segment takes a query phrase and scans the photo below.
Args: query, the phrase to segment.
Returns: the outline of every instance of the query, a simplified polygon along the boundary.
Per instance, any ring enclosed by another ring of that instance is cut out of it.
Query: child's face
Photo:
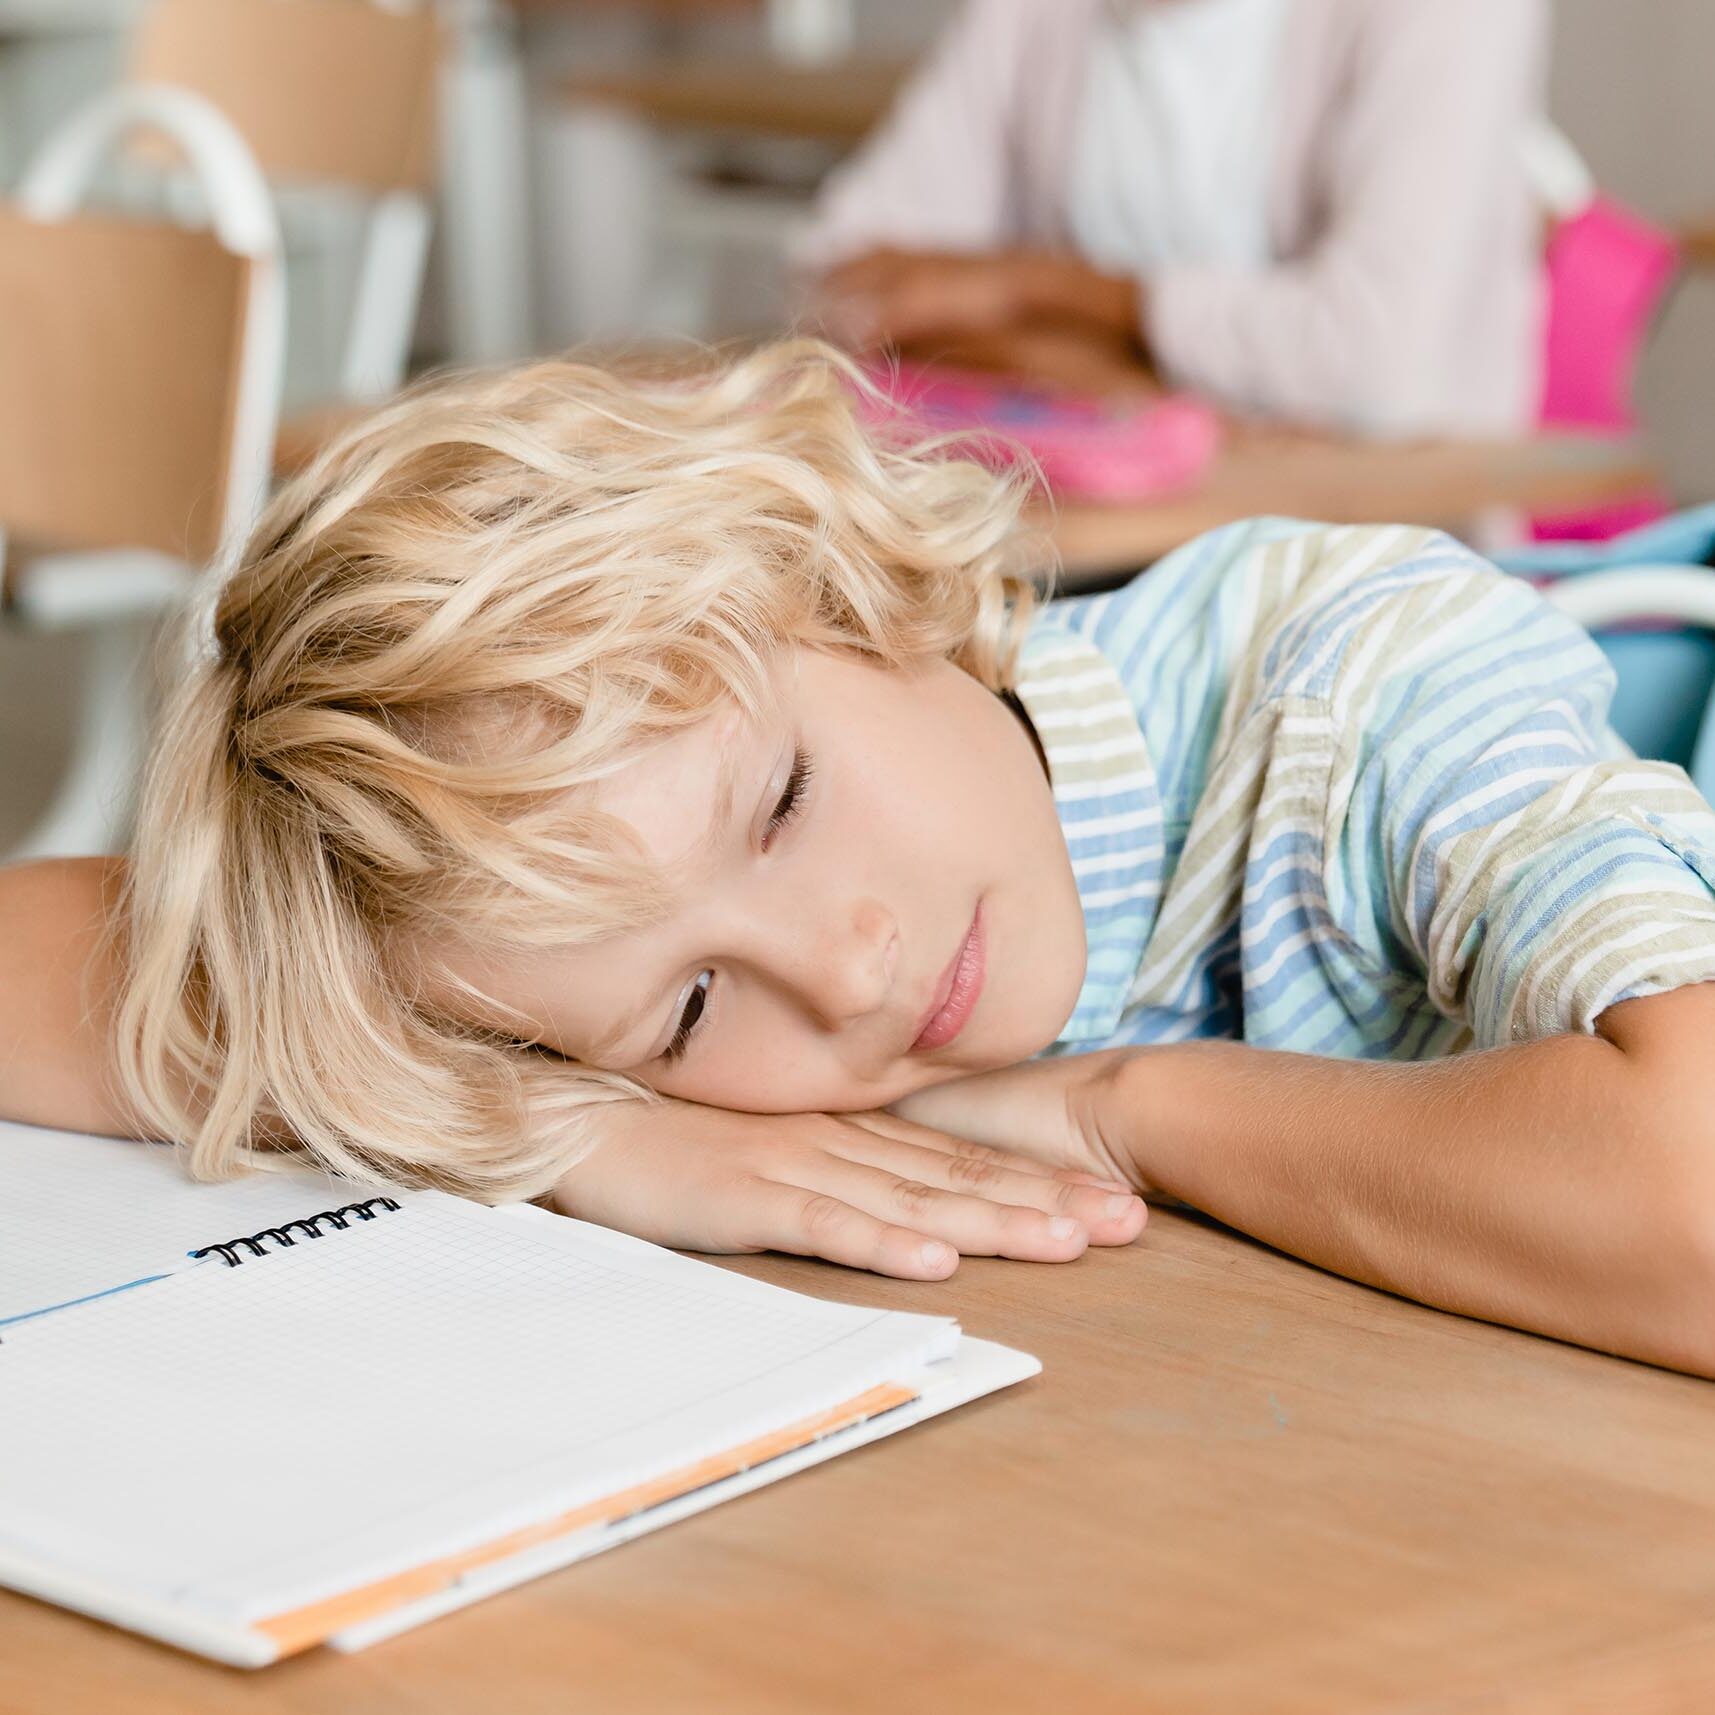
[[[481,1019],[512,1031],[525,1018],[547,1045],[585,1064],[627,1072],[665,1094],[748,1112],[844,1111],[876,1107],[948,1078],[1019,1062],[1052,1041],[1071,1013],[1085,971],[1084,923],[1065,845],[1033,739],[1003,702],[946,662],[904,672],[801,649],[782,670],[779,720],[760,726],[723,712],[660,743],[595,791],[596,803],[634,826],[647,854],[686,879],[677,907],[663,922],[577,947],[501,957],[461,956],[449,967],[515,1016]]]

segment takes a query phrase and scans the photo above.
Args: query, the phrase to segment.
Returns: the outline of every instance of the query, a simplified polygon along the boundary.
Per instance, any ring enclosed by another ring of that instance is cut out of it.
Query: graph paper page
[[[184,1265],[188,1251],[374,1195],[374,1187],[359,1187],[320,1172],[253,1173],[245,1178],[208,1185],[189,1180],[170,1147],[50,1131],[0,1121],[0,1323],[156,1276]]]
[[[86,1577],[239,1621],[265,1617],[496,1537],[817,1413],[951,1351],[958,1330],[948,1321],[823,1303],[681,1259],[668,1273],[602,1243],[580,1243],[574,1222],[552,1232],[428,1192],[405,1207],[328,1239],[229,1268],[213,1260],[141,1292],[114,1295],[8,1328],[0,1353],[0,1539]]]

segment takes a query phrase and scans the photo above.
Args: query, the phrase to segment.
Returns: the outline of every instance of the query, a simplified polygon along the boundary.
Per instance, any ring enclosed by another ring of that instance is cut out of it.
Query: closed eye
[[[814,770],[813,760],[806,749],[800,746],[795,749],[793,763],[781,795],[770,816],[764,834],[763,845],[766,851],[774,837],[802,813]]]
[[[706,1005],[709,986],[712,981],[713,972],[705,971],[700,973],[688,995],[678,1026],[663,1053],[663,1058],[670,1064],[679,1060],[683,1055]]]
[[[764,850],[768,849],[775,837],[803,813],[814,768],[813,760],[805,747],[797,746],[785,785],[768,819],[762,841]],[[677,1026],[661,1057],[672,1065],[682,1058],[706,1009],[713,972],[700,973],[688,995]]]

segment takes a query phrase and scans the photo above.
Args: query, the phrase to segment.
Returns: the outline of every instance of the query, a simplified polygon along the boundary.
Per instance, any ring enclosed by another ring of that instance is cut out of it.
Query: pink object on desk
[[[1679,265],[1679,248],[1672,237],[1609,198],[1597,196],[1578,214],[1562,222],[1551,237],[1546,252],[1547,313],[1541,422],[1543,428],[1626,435],[1638,428],[1634,395],[1636,367],[1651,327]],[[1671,503],[1659,488],[1611,505],[1533,521],[1532,534],[1538,540],[1604,540],[1665,516]]]
[[[899,414],[929,433],[970,434],[975,454],[999,465],[1012,461],[1018,448],[1034,459],[1051,491],[1062,496],[1115,501],[1135,501],[1176,492],[1196,484],[1219,449],[1223,431],[1217,414],[1201,401],[1179,394],[1130,404],[1059,392],[970,372],[902,366],[898,370],[871,368],[870,377]],[[890,414],[867,399],[862,407],[873,420]]]

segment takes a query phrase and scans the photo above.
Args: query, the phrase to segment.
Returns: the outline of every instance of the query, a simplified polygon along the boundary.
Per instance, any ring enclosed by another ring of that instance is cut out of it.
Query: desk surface
[[[1237,433],[1203,483],[1191,491],[1146,504],[1110,506],[1068,500],[1036,519],[1051,538],[1064,572],[1062,587],[1069,590],[1148,564],[1204,531],[1246,517],[1277,513],[1335,523],[1415,522],[1460,529],[1493,507],[1550,513],[1630,498],[1651,490],[1657,475],[1633,445],[1567,436],[1513,442],[1369,443],[1253,429]],[[344,406],[304,414],[282,423],[275,462],[282,473],[300,468],[328,438],[360,413]]]
[[[1038,1352],[1046,1372],[1032,1382],[350,1658],[317,1652],[249,1677],[0,1592],[0,1709],[145,1715],[490,1715],[712,1715],[851,1715],[924,1709],[1144,1715],[1706,1715],[1715,1697],[1715,1385],[1429,1311],[1334,1278],[1194,1218],[1157,1212],[1139,1245],[1058,1268],[970,1260],[946,1287],[885,1282],[781,1258],[746,1260],[745,1271],[806,1290],[958,1315],[969,1330]],[[196,1433],[243,1434],[243,1410]]]
[[[1281,514],[1342,523],[1409,522],[1457,528],[1495,507],[1549,513],[1595,506],[1649,492],[1657,477],[1635,446],[1607,440],[1552,436],[1514,442],[1366,443],[1271,430],[1239,430],[1198,488],[1148,504],[1109,506],[1064,500],[1048,525],[1071,588],[1112,572],[1145,565],[1207,529],[1250,516]]]
[[[1680,234],[1685,257],[1690,264],[1704,268],[1715,266],[1715,221],[1689,228]]]
[[[910,66],[904,61],[844,61],[832,66],[800,66],[762,59],[752,62],[667,62],[629,71],[578,75],[561,87],[573,100],[610,105],[656,125],[686,129],[814,139],[848,145],[864,137],[887,111]]]

